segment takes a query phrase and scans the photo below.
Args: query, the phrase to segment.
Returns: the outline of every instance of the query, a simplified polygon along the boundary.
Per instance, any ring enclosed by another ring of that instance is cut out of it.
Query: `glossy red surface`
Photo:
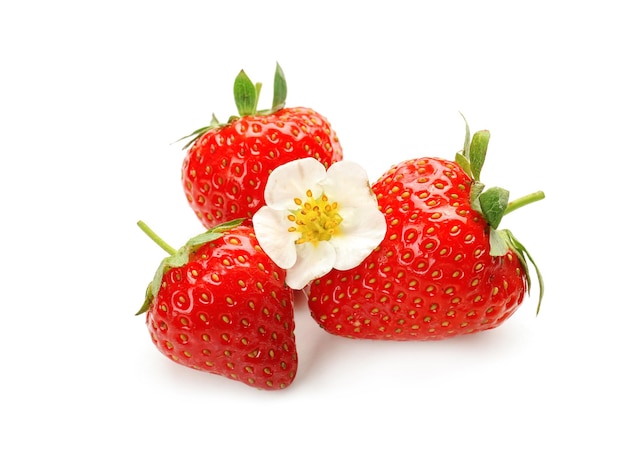
[[[304,108],[286,108],[267,116],[251,116],[238,119],[223,127],[210,130],[200,137],[189,150],[183,163],[182,182],[187,200],[201,222],[208,228],[229,220],[252,216],[264,203],[264,191],[269,173],[277,167],[292,160],[313,156],[327,167],[343,158],[343,152],[336,134],[326,119],[313,110]]]
[[[152,339],[157,348],[170,359],[185,366],[230,378],[261,389],[273,390],[288,387],[295,377],[298,363],[294,332],[293,292],[284,285],[285,273],[263,253],[258,251],[258,244],[249,226],[240,226],[228,232],[222,237],[203,245],[190,255],[188,264],[166,271],[159,291],[147,313],[146,321]]]
[[[511,251],[502,257],[489,256],[489,226],[480,214],[473,210],[469,202],[470,179],[456,164],[433,158],[422,158],[397,165],[385,174],[372,186],[387,221],[387,234],[381,245],[358,267],[349,271],[334,271],[312,284],[309,303],[313,318],[330,333],[359,338],[394,340],[435,340],[497,327],[520,306],[527,290],[523,268],[517,256]]]

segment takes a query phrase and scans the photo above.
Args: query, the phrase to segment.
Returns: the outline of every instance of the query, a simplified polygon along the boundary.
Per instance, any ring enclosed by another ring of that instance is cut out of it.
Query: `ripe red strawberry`
[[[287,90],[282,69],[277,64],[275,73],[273,106],[270,110],[256,111],[261,84],[254,85],[242,70],[234,83],[235,100],[240,117],[231,117],[227,124],[220,124],[214,115],[211,125],[193,132],[189,137],[193,137],[182,166],[182,181],[187,200],[202,223],[208,228],[220,223],[242,217],[251,217],[264,204],[263,195],[269,173],[277,167],[292,160],[308,157],[314,157],[328,167],[333,163],[342,159],[343,153],[337,135],[325,118],[311,108],[284,108]]]
[[[348,271],[334,271],[312,283],[308,304],[313,318],[329,333],[347,337],[394,340],[435,340],[495,328],[512,315],[521,304],[530,285],[526,257],[537,268],[527,251],[508,230],[496,231],[501,218],[507,212],[544,197],[542,191],[508,204],[508,192],[500,188],[485,190],[479,178],[489,139],[489,131],[475,133],[470,145],[468,128],[465,147],[454,162],[436,158],[422,158],[406,161],[392,167],[372,186],[386,219],[388,229],[383,242],[360,266]],[[540,286],[540,303],[543,293],[543,281],[537,269]]]
[[[147,290],[145,303],[137,314],[147,313],[146,321],[152,340],[158,349],[171,360],[188,367],[230,378],[260,389],[274,390],[288,387],[295,378],[298,363],[294,332],[293,291],[285,286],[285,272],[273,263],[260,248],[250,225],[238,225],[242,221],[235,221],[214,228],[192,239],[177,252],[162,241],[143,223],[139,222],[141,228],[172,255],[163,260]]]

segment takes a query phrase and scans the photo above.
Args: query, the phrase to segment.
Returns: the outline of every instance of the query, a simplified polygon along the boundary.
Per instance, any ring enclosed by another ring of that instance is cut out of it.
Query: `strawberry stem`
[[[169,254],[172,255],[176,254],[176,250],[168,244],[161,238],[147,225],[142,221],[138,221],[137,224],[142,231],[149,237],[158,245]]]
[[[544,199],[545,195],[543,191],[539,191],[532,193],[517,199],[513,201],[508,203],[507,207],[504,213],[504,215],[508,214],[522,207],[540,200]]]

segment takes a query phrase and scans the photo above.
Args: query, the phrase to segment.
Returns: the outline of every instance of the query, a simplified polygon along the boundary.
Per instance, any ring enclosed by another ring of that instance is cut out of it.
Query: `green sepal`
[[[210,125],[203,127],[199,128],[191,133],[175,141],[175,143],[191,138],[183,147],[182,150],[185,150],[191,146],[203,135],[208,131],[212,129],[218,128],[224,126],[224,124],[220,123],[215,114],[212,114],[212,118],[210,124]]]
[[[466,156],[461,152],[457,152],[455,156],[455,161],[460,167],[470,178],[472,177],[470,163]]]
[[[287,88],[286,79],[283,71],[281,67],[277,61],[275,74],[274,79],[274,87],[272,107],[272,112],[275,112],[285,107],[286,102],[287,92]]]
[[[467,175],[471,178],[476,181],[480,180],[480,174],[485,161],[487,149],[490,138],[490,133],[487,129],[475,133],[471,136],[469,125],[464,115],[460,112],[465,124],[465,135],[463,149],[457,153],[455,160]]]
[[[207,232],[190,239],[186,244],[185,247],[190,249],[196,247],[200,246],[206,243],[213,241],[217,239],[223,235],[223,233],[219,233],[208,231]]]
[[[272,108],[268,109],[258,110],[258,103],[260,96],[262,85],[261,83],[253,83],[247,75],[244,70],[240,71],[235,79],[233,90],[238,115],[231,115],[226,123],[219,122],[213,113],[210,125],[199,128],[191,133],[175,141],[174,144],[187,139],[190,140],[184,145],[183,150],[187,149],[191,146],[204,134],[210,130],[223,127],[245,116],[264,116],[272,114],[285,107],[287,94],[287,88],[286,79],[283,70],[277,62],[274,78],[274,88]]]
[[[240,225],[244,222],[245,218],[240,218],[238,219],[234,219],[217,225],[209,230],[209,232],[220,233],[231,230],[233,228]]]
[[[152,294],[152,283],[149,283],[147,289],[146,288],[145,298],[144,302],[141,307],[135,314],[137,316],[147,312],[151,305],[154,298]]]
[[[488,145],[490,138],[490,132],[486,130],[475,132],[472,138],[469,151],[469,159],[472,176],[474,180],[480,180],[480,174],[485,161]]]
[[[151,283],[150,284],[150,292],[146,294],[146,301],[148,303],[149,297],[154,298],[156,297],[161,286],[163,277],[166,272],[172,268],[184,266],[188,261],[189,257],[189,252],[187,252],[185,246],[177,251],[174,255],[164,258],[159,266]]]
[[[471,135],[469,125],[464,115],[461,112],[461,115],[464,121],[465,125],[465,135],[463,151],[462,152],[466,159],[469,159],[470,151],[470,145]]]
[[[252,115],[256,114],[257,105],[261,87],[261,83],[254,84],[247,75],[244,70],[241,70],[235,80],[233,89],[234,93],[235,103],[240,117]]]
[[[506,234],[500,231],[502,230],[496,230],[490,227],[490,237],[489,235],[490,243],[490,250],[489,255],[495,257],[501,257],[505,255],[509,251],[510,247],[509,242],[506,238]]]
[[[245,219],[234,219],[234,220],[223,223],[216,226],[210,229],[203,233],[193,237],[189,239],[183,248],[187,249],[190,252],[194,250],[198,247],[202,245],[215,240],[222,236],[225,232],[241,224]]]
[[[470,190],[470,202],[473,209],[478,212],[482,214],[482,209],[481,205],[479,201],[479,197],[483,191],[485,187],[483,183],[478,181],[474,181],[471,185]]]
[[[148,310],[153,300],[157,295],[162,284],[162,280],[165,273],[172,268],[181,267],[187,264],[189,260],[189,255],[203,245],[218,239],[224,235],[224,233],[241,224],[246,219],[236,219],[216,226],[188,240],[185,245],[169,256],[163,259],[156,271],[152,281],[150,282],[146,291],[144,302],[142,306],[135,315],[140,315]],[[163,242],[153,231],[140,221],[140,228],[154,241],[160,245],[159,241]]]
[[[477,197],[480,204],[481,212],[489,224],[493,229],[497,229],[508,207],[509,191],[505,189],[497,187],[493,187],[483,192]]]
[[[509,247],[518,257],[524,269],[528,290],[530,293],[531,279],[527,259],[533,265],[539,285],[539,298],[536,313],[538,315],[540,311],[541,304],[545,290],[543,277],[536,263],[529,252],[521,242],[515,238],[511,231],[507,229],[503,230],[499,230],[498,232],[507,243]]]

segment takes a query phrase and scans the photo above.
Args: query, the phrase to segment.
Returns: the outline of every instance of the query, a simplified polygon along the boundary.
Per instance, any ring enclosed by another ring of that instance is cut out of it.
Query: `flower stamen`
[[[315,200],[310,189],[306,193],[307,199],[304,201],[298,198],[294,199],[295,204],[302,207],[298,210],[293,211],[287,216],[288,220],[295,223],[296,227],[290,227],[288,231],[300,233],[300,237],[294,242],[297,244],[302,244],[306,242],[310,242],[315,245],[321,241],[327,241],[341,232],[339,226],[343,220],[342,216],[338,213],[339,207],[337,202],[330,203],[328,197],[324,194]]]

